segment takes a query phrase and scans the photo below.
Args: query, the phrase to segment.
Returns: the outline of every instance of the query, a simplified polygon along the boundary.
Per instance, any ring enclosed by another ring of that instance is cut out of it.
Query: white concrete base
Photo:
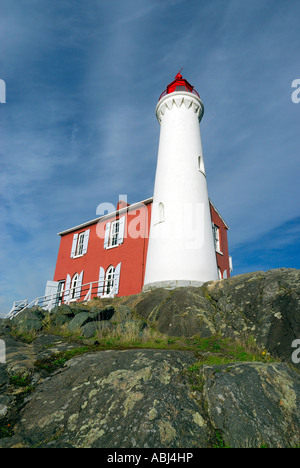
[[[158,288],[162,288],[172,290],[176,288],[183,287],[199,287],[203,285],[204,283],[200,281],[180,280],[171,280],[169,281],[161,281],[150,283],[144,286],[142,292],[146,292],[151,291]]]

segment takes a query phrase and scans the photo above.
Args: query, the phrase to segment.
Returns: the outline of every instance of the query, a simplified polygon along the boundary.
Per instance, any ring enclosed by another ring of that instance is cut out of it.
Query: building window
[[[75,299],[76,295],[76,288],[78,285],[79,280],[79,276],[77,272],[73,277],[72,279],[70,295],[70,299],[73,300]]]
[[[60,306],[62,304],[64,292],[65,286],[65,281],[63,280],[61,281],[59,281],[58,290],[58,304],[56,304]]]
[[[115,267],[111,265],[107,270],[105,274],[105,268],[101,267],[100,266],[99,275],[98,290],[97,295],[98,297],[105,296],[116,296],[119,292],[120,276],[121,266],[121,262]]]
[[[220,231],[219,227],[214,224],[212,224],[213,230],[214,239],[215,249],[217,252],[221,253],[220,238]]]
[[[75,256],[81,256],[83,252],[83,248],[84,242],[85,233],[83,232],[84,233],[80,233],[78,237],[78,240],[76,248]]]
[[[109,221],[106,225],[105,231],[104,248],[106,249],[118,246],[124,242],[125,222],[125,216],[117,220],[110,222]]]
[[[109,240],[108,243],[108,247],[113,247],[117,245],[118,245],[118,238],[119,234],[120,226],[119,220],[118,220],[111,223]]]
[[[71,258],[74,258],[82,256],[86,254],[87,252],[90,233],[90,230],[88,230],[83,232],[74,234],[73,239],[71,253]]]
[[[110,266],[107,271],[106,273],[105,282],[105,286],[104,293],[105,295],[109,295],[111,293],[114,286],[115,268],[112,266]]]

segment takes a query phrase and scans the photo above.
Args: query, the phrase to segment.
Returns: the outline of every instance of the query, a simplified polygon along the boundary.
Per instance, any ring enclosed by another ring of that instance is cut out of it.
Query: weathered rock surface
[[[208,367],[204,366],[203,371],[205,384],[204,391],[208,407],[209,417],[215,427],[221,432],[225,444],[230,447],[295,447],[299,445],[300,411],[300,375],[285,364],[281,363],[266,364],[262,363],[237,363],[233,365]]]
[[[226,280],[206,283],[201,288],[179,288],[173,291],[158,290],[127,298],[107,300],[102,304],[98,301],[83,305],[63,306],[54,310],[50,322],[55,325],[67,325],[89,339],[100,329],[110,332],[117,326],[126,333],[128,327],[142,332],[144,327],[152,323],[168,336],[210,336],[217,335],[245,340],[254,337],[258,344],[280,358],[278,362],[237,362],[225,365],[196,365],[197,357],[193,352],[176,350],[138,349],[89,352],[72,358],[50,373],[35,364],[62,351],[71,351],[78,347],[78,342],[45,333],[45,312],[37,308],[28,311],[15,322],[18,328],[37,333],[36,339],[29,345],[12,336],[11,322],[0,321],[0,338],[6,342],[7,362],[0,365],[0,447],[27,447],[188,448],[222,446],[239,447],[300,447],[300,375],[296,365],[291,361],[292,341],[300,338],[300,272],[291,268],[242,275]],[[7,437],[13,421],[14,427],[12,437]],[[15,385],[16,381],[25,385]]]
[[[291,345],[294,339],[300,338],[300,270],[283,268],[266,272],[258,272],[235,276],[225,280],[205,283],[201,288],[179,288],[172,291],[158,290],[142,295],[136,306],[137,312],[146,319],[156,323],[159,330],[171,336],[192,336],[196,334],[203,336],[211,336],[219,333],[223,336],[243,339],[247,339],[251,336],[255,338],[258,344],[266,349],[271,353],[289,362],[291,361]]]
[[[199,446],[208,444],[208,434],[195,421],[202,421],[196,401],[190,397],[188,385],[179,372],[194,362],[193,356],[188,353],[145,350],[141,351],[127,350],[125,351],[107,351],[90,354],[73,359],[49,381],[43,382],[36,391],[33,399],[29,401],[20,416],[20,420],[16,428],[17,433],[26,435],[26,443],[32,445],[78,447],[122,447]],[[55,434],[59,435],[57,441],[49,441]]]
[[[196,390],[191,388],[189,376],[191,367],[196,362],[193,353],[182,351],[154,350],[113,350],[91,353],[76,357],[67,362],[64,367],[50,377],[42,377],[32,368],[32,378],[37,382],[35,391],[27,397],[18,418],[13,437],[0,440],[0,447],[10,447],[141,448],[181,448],[212,447],[216,445],[235,447],[294,447],[299,444],[300,410],[300,377],[297,371],[289,368],[285,363],[239,363],[221,366],[204,366],[199,372],[199,385]],[[14,404],[15,395],[3,395],[0,401],[0,415],[3,419]],[[56,350],[65,347],[67,343],[57,342],[52,338]],[[11,373],[14,366],[12,360],[5,373]],[[2,388],[8,385],[8,376],[2,380]],[[42,357],[35,345],[36,357]],[[32,359],[35,351],[31,345]]]

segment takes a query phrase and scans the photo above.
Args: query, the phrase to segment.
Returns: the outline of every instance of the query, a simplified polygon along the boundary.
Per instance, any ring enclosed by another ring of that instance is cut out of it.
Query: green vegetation
[[[271,357],[267,352],[259,349],[253,340],[243,343],[227,338],[223,338],[219,336],[214,336],[206,338],[195,336],[191,338],[179,337],[169,337],[159,332],[152,327],[147,327],[142,331],[135,327],[134,323],[125,330],[118,326],[111,330],[98,331],[92,340],[87,340],[80,336],[80,329],[71,335],[70,332],[63,333],[66,327],[60,327],[60,336],[75,339],[84,345],[74,349],[54,354],[49,358],[36,362],[36,366],[51,373],[56,369],[63,366],[70,359],[76,356],[89,352],[116,349],[157,349],[180,350],[190,351],[194,352],[197,359],[196,364],[189,369],[189,374],[198,373],[201,366],[206,365],[217,365],[228,364],[240,361],[252,361],[271,362]],[[199,387],[199,381],[192,385]]]
[[[7,437],[12,437],[13,433],[13,425],[9,423],[6,423],[1,426],[0,427],[0,439]]]
[[[44,370],[50,373],[54,372],[57,368],[63,367],[66,362],[74,357],[79,355],[84,354],[93,350],[93,347],[83,346],[85,347],[74,348],[74,349],[53,354],[51,357],[41,360],[36,361],[35,364],[36,367],[42,370]]]
[[[10,383],[15,386],[18,387],[26,388],[27,387],[30,385],[31,380],[30,376],[23,377],[18,375],[14,375],[10,377]]]
[[[38,334],[38,332],[33,329],[29,330],[23,327],[19,327],[17,324],[12,327],[11,332],[10,332],[12,336],[18,340],[22,341],[22,342],[30,344],[31,343],[37,338]]]
[[[230,447],[226,445],[223,439],[222,434],[218,431],[216,429],[215,433],[215,437],[212,446],[212,448],[230,448]]]

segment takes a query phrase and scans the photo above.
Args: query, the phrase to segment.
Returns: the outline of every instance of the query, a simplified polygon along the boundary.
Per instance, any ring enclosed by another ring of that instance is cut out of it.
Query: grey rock
[[[82,327],[89,322],[93,321],[92,320],[92,318],[89,313],[85,312],[80,312],[82,313],[77,314],[71,321],[68,326],[69,331],[74,332],[78,330],[78,329]]]
[[[3,386],[7,385],[9,381],[9,377],[6,369],[6,365],[1,363],[0,364],[0,391]]]
[[[62,304],[62,305],[54,307],[51,312],[51,315],[56,315],[56,314],[69,316],[72,317],[75,315],[73,309],[71,309],[71,307],[65,304]]]
[[[142,294],[135,307],[138,314],[151,322],[156,323],[159,330],[170,336],[180,336],[191,337],[197,334],[204,337],[220,334],[224,337],[234,338],[246,341],[252,336],[258,344],[274,355],[291,363],[291,345],[293,340],[300,337],[300,270],[282,268],[265,272],[258,272],[240,275],[224,280],[206,283],[199,288],[179,288],[172,291],[160,290]]]
[[[259,448],[263,446],[278,448],[296,447],[299,443],[300,411],[300,375],[283,363],[237,363],[232,365],[222,366],[204,367],[203,371],[204,383],[204,391],[210,420],[212,424],[222,435],[225,445],[235,448]]]
[[[224,446],[233,447],[300,447],[300,382],[299,371],[291,360],[292,341],[300,338],[300,271],[293,269],[279,269],[240,275],[223,281],[209,282],[199,287],[178,288],[173,291],[162,289],[130,297],[93,301],[91,305],[74,305],[76,313],[71,308],[55,309],[54,316],[65,317],[74,331],[78,329],[91,342],[96,331],[126,331],[142,332],[145,325],[153,325],[168,336],[205,337],[216,335],[245,341],[251,338],[273,355],[278,356],[280,362],[236,362],[228,365],[194,366],[196,358],[192,352],[149,349],[99,351],[74,357],[48,375],[36,364],[42,360],[51,360],[56,353],[72,350],[83,344],[41,332],[31,344],[24,343],[11,336],[5,325],[3,335],[7,351],[7,364],[0,364],[0,410],[4,422],[17,420],[13,437],[0,439],[0,447],[38,447],[183,448]],[[35,320],[44,324],[42,317],[45,311],[29,310],[12,321],[17,327]],[[28,396],[25,390],[14,387],[10,378],[14,376],[30,379],[33,390]],[[106,310],[107,318],[114,308],[114,313],[108,321],[100,312]]]
[[[13,438],[0,441],[0,447],[12,447],[18,444],[25,447],[80,448],[201,448],[220,446],[236,448],[253,447],[297,447],[300,441],[300,375],[285,363],[238,363],[216,366],[204,366],[198,370],[201,384],[197,390],[191,387],[189,376],[195,362],[193,353],[185,351],[153,350],[133,350],[115,351],[95,352],[75,357],[66,363],[64,368],[39,384],[19,414]],[[6,414],[13,401],[0,398],[0,406]]]
[[[102,309],[101,309],[94,307],[91,308],[90,313],[94,321],[104,321],[112,319],[115,313],[115,308],[112,306],[108,306]]]
[[[42,383],[35,393],[35,398],[30,400],[20,415],[20,419],[15,429],[15,435],[21,436],[26,434],[30,446],[38,444],[42,447],[47,447],[49,439],[53,439],[51,447],[103,448],[164,447],[186,447],[209,446],[210,428],[205,422],[196,401],[191,397],[189,385],[182,373],[183,369],[195,362],[192,353],[172,351],[158,351],[146,350],[140,351],[128,350],[126,351],[110,351],[94,353],[72,359],[61,373],[56,374],[52,379]],[[55,439],[54,434],[60,434]]]
[[[37,332],[43,329],[43,321],[45,317],[45,311],[39,307],[36,306],[25,310],[14,318],[12,322],[12,326],[17,326],[20,330],[27,331],[33,331]]]
[[[124,333],[128,332],[133,334],[141,332],[147,327],[147,323],[145,321],[136,319],[137,320],[129,320],[120,322],[117,326],[119,331]]]
[[[81,327],[81,331],[82,335],[86,338],[90,338],[94,337],[94,336],[98,330],[100,330],[105,333],[106,332],[107,332],[113,328],[113,326],[110,322],[106,321],[98,322],[93,321],[93,322],[86,323],[85,325]]]

